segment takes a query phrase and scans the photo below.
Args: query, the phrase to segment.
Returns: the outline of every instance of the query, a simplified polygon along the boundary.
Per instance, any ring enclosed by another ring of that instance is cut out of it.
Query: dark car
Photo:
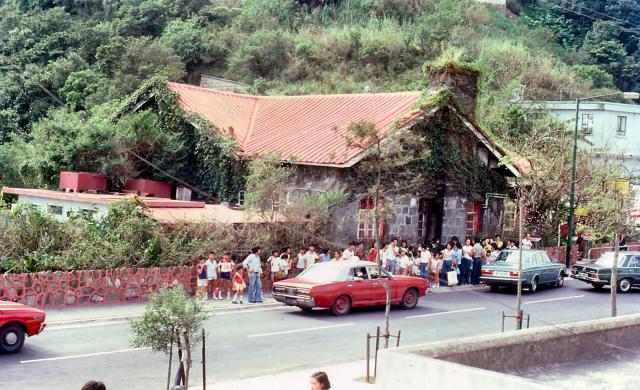
[[[523,269],[522,282],[523,286],[527,287],[530,293],[535,293],[540,285],[552,285],[558,287],[562,287],[564,283],[565,271],[564,265],[559,263],[555,260],[550,259],[546,251],[540,250],[522,250],[522,271]],[[498,290],[500,286],[515,286],[518,282],[518,265],[520,253],[519,250],[503,250],[494,261],[489,264],[482,267],[481,272],[481,280],[485,282],[494,291]]]
[[[601,289],[605,286],[611,284],[611,278],[614,255],[614,252],[606,252],[594,262],[578,262],[572,267],[571,272],[573,278],[590,284],[597,289]],[[634,287],[640,287],[640,252],[623,252],[618,253],[618,262],[617,288],[619,292],[624,293],[629,291]]]

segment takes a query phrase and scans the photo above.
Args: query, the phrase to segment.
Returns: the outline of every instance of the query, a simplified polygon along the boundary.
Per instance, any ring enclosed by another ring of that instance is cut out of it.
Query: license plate
[[[297,300],[293,298],[286,298],[285,301],[286,304],[289,305],[295,305],[297,304]]]
[[[503,272],[498,271],[494,272],[494,275],[500,277],[507,277],[509,275],[508,272]]]
[[[586,273],[582,272],[581,272],[577,274],[577,277],[580,278],[586,278],[589,276]]]

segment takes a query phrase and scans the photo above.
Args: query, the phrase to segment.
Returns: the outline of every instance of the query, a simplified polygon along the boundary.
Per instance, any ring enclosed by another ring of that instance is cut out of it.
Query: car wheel
[[[562,287],[564,284],[564,279],[565,277],[564,272],[561,271],[559,274],[557,279],[555,283],[555,287]]]
[[[490,287],[490,291],[494,292],[498,292],[500,288],[500,286],[498,285],[493,285],[493,284],[488,287]]]
[[[619,280],[617,284],[618,288],[618,292],[622,293],[626,293],[630,291],[632,286],[632,282],[629,278],[625,278],[620,280]]]
[[[24,329],[20,325],[16,324],[9,324],[0,329],[0,352],[9,353],[15,353],[19,351],[22,347],[24,343],[25,335]]]
[[[340,316],[348,314],[351,310],[352,304],[351,298],[347,295],[342,295],[337,297],[332,306],[332,311],[336,316]]]
[[[604,285],[605,284],[592,284],[593,288],[598,291],[601,291],[603,289]]]
[[[529,293],[532,294],[536,293],[538,289],[538,278],[536,277],[534,277],[528,288]]]
[[[419,298],[418,293],[415,289],[412,288],[405,291],[402,300],[400,304],[401,308],[406,310],[408,309],[412,309],[416,307]]]

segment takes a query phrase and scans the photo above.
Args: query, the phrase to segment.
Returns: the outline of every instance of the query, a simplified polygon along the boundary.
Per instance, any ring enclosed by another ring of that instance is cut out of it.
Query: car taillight
[[[493,273],[493,271],[491,270],[487,270],[483,269],[482,271],[481,269],[481,274],[490,275],[494,274]]]
[[[517,272],[512,272],[514,271],[510,272],[509,271],[509,276],[512,277],[517,277],[519,276],[519,272],[515,271]]]

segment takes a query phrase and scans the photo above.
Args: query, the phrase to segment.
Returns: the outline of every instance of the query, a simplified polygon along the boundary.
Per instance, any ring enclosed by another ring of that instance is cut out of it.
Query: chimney
[[[433,66],[425,67],[425,73],[429,82],[429,90],[437,90],[443,87],[448,87],[457,100],[464,114],[470,119],[475,121],[475,115],[478,91],[478,83],[479,71],[468,65],[452,65],[444,67],[435,67]]]

